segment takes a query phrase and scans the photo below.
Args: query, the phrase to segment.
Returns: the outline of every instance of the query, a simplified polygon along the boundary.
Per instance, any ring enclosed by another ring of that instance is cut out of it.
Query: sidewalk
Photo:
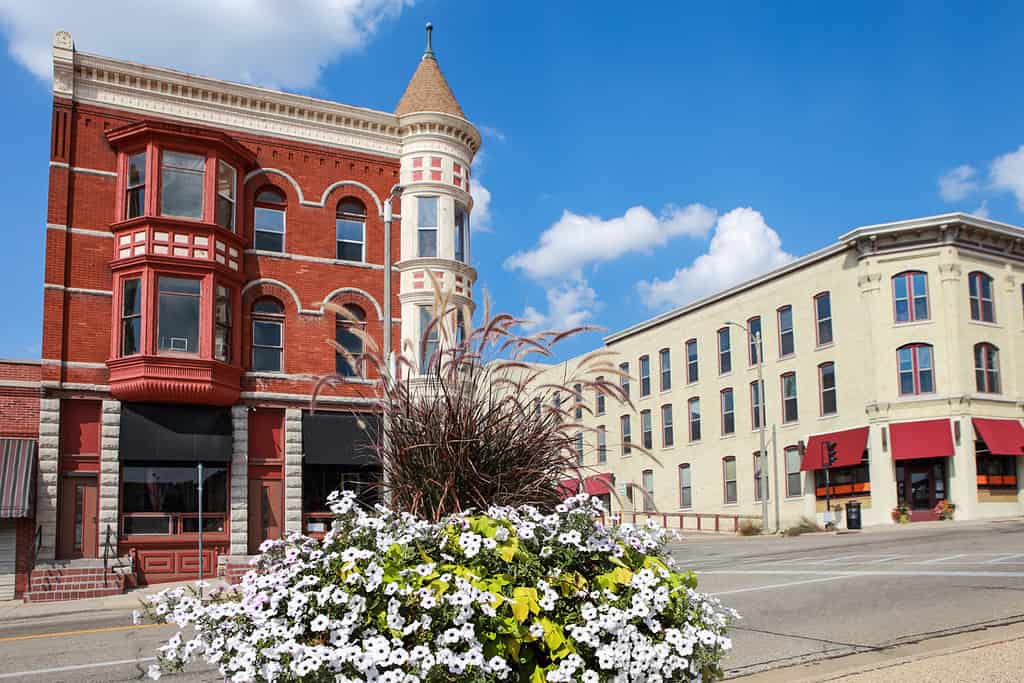
[[[826,681],[841,681],[845,683],[887,683],[893,681],[931,681],[946,680],[961,683],[1015,683],[1021,680],[1024,669],[1024,622],[895,646],[886,649],[787,667],[731,679],[740,683],[822,683]]]
[[[78,615],[89,612],[138,609],[145,598],[168,588],[195,585],[194,580],[181,582],[160,584],[133,589],[121,595],[79,600],[36,603],[26,603],[19,599],[15,600],[0,602],[0,622],[10,622],[25,619],[34,619],[70,615]],[[221,579],[206,581],[207,586],[203,591],[210,591],[227,586]]]

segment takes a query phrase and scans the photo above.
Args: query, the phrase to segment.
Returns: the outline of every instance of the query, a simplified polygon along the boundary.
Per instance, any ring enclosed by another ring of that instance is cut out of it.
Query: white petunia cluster
[[[596,522],[601,504],[584,494],[568,499],[549,515],[529,506],[472,511],[433,523],[379,507],[370,513],[359,508],[352,493],[332,494],[331,509],[337,518],[322,542],[295,533],[283,540],[266,542],[239,587],[204,601],[183,588],[169,589],[151,598],[147,613],[157,620],[176,624],[181,630],[159,649],[159,664],[149,669],[152,679],[199,658],[216,665],[226,681],[311,681],[416,683],[439,680],[490,681],[520,680],[538,669],[544,680],[629,683],[712,679],[720,675],[719,661],[732,644],[725,632],[735,613],[696,591],[693,576],[676,572],[664,551],[668,533],[654,525],[606,527]]]

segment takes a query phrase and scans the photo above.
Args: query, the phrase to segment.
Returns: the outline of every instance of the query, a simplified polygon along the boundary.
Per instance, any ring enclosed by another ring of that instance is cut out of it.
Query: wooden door
[[[98,558],[98,489],[96,477],[65,476],[61,483],[57,559]]]
[[[251,479],[249,482],[248,499],[248,550],[250,554],[257,554],[261,543],[267,539],[281,539],[283,528],[283,479]]]

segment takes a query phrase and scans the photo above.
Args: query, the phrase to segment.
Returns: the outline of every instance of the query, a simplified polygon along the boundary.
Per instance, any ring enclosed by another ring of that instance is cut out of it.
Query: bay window
[[[145,211],[145,198],[147,153],[144,151],[129,155],[127,163],[126,196],[126,209],[125,218],[129,219],[144,215]]]
[[[224,362],[231,362],[232,330],[232,311],[231,290],[224,286],[218,284],[216,288],[214,324],[214,359]]]
[[[933,347],[925,344],[910,344],[898,349],[898,371],[899,395],[914,395],[931,393],[935,391],[933,356]]]
[[[201,284],[199,279],[168,276],[158,276],[158,310],[157,327],[158,351],[163,352],[195,354],[199,353],[200,294]]]
[[[122,281],[121,349],[121,356],[127,356],[140,353],[141,347],[142,317],[141,313],[142,297],[142,282],[140,278],[129,278]]]
[[[215,222],[222,227],[233,232],[235,227],[237,173],[234,167],[219,159],[217,165],[215,211]]]
[[[996,394],[1000,393],[1000,385],[998,351],[996,347],[989,343],[979,343],[974,346],[974,357],[976,380],[976,391],[983,393],[991,393]]]
[[[203,201],[206,160],[205,156],[165,150],[161,155],[161,215],[168,216],[198,219],[203,219]]]
[[[893,276],[894,317],[896,323],[926,320],[930,318],[927,283],[927,274],[920,271],[907,271]]]

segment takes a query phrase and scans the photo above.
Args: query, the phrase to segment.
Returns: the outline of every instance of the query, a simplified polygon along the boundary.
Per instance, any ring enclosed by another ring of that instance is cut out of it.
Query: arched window
[[[356,198],[349,197],[341,200],[337,206],[336,217],[336,259],[361,262],[365,261],[365,232],[366,212],[365,205]]]
[[[989,343],[979,343],[974,346],[974,358],[976,378],[976,387],[978,392],[987,393],[1000,393],[999,361],[997,347]]]
[[[975,271],[968,274],[971,320],[990,322],[995,322],[994,315],[993,282],[990,276],[980,271]]]
[[[935,392],[933,346],[925,344],[909,344],[898,349],[898,363],[899,395],[914,395]]]
[[[340,352],[336,352],[336,372],[345,377],[362,377],[364,370],[363,356],[364,352],[365,313],[360,307],[348,304],[342,307],[348,315],[337,314],[335,339],[338,345],[347,352],[350,358]]]
[[[894,276],[892,281],[894,304],[894,318],[897,323],[929,319],[930,315],[927,282],[927,274],[920,271],[905,271]]]
[[[282,371],[284,310],[281,303],[275,299],[267,297],[256,300],[252,307],[252,371],[278,372]]]
[[[253,223],[254,229],[253,244],[255,249],[280,253],[284,253],[285,223],[286,201],[284,195],[278,190],[274,188],[265,188],[258,192],[254,201],[254,208]]]

